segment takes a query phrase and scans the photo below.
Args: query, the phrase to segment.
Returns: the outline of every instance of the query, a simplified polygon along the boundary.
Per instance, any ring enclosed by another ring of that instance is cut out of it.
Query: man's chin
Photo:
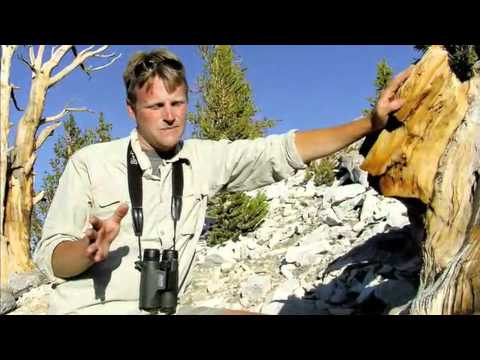
[[[173,141],[158,143],[155,146],[156,150],[158,151],[165,152],[169,152],[174,151],[181,139],[176,140],[178,141]]]

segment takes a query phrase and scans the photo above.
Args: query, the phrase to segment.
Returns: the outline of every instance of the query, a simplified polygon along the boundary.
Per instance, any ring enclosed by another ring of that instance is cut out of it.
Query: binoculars
[[[163,250],[161,259],[160,256],[160,251],[156,249],[145,249],[144,252],[143,260],[136,263],[136,267],[141,273],[139,300],[139,309],[154,313],[159,311],[166,314],[172,314],[176,313],[178,289],[178,252],[175,250]]]

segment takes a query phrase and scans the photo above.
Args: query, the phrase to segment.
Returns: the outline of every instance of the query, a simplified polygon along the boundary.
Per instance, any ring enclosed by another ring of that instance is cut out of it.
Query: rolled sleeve
[[[88,173],[85,164],[74,155],[68,162],[62,175],[43,227],[42,237],[33,254],[33,260],[40,270],[48,277],[50,281],[57,282],[64,280],[55,276],[52,266],[52,257],[54,249],[62,242],[67,241],[73,241],[82,238],[87,222],[91,201],[88,178]]]
[[[307,166],[304,162],[299,153],[294,141],[296,135],[297,129],[292,129],[294,130],[289,131],[285,137],[286,139],[285,149],[286,153],[286,157],[287,161],[292,168],[296,170],[302,170],[307,168]]]
[[[55,276],[52,265],[52,258],[53,252],[57,245],[65,241],[72,241],[76,239],[74,239],[68,236],[64,236],[60,235],[53,236],[49,238],[42,239],[42,242],[38,244],[32,259],[39,269],[51,282],[56,283],[63,282],[64,279]]]

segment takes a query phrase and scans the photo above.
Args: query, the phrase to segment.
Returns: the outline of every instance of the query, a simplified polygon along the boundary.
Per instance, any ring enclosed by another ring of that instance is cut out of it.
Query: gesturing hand
[[[109,219],[102,220],[95,216],[92,216],[89,221],[93,228],[88,229],[85,234],[89,241],[89,245],[86,250],[87,255],[93,262],[97,263],[106,259],[108,255],[110,246],[113,241],[118,235],[120,228],[120,224],[122,220],[128,212],[128,205],[124,203],[118,206],[113,215]]]

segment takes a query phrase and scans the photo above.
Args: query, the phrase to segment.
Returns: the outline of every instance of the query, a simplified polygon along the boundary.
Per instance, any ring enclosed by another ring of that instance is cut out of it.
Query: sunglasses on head
[[[135,77],[139,77],[143,73],[155,70],[159,65],[165,65],[177,71],[183,70],[183,65],[178,61],[174,59],[163,58],[161,59],[151,59],[151,58],[142,61],[135,66],[134,71]]]

